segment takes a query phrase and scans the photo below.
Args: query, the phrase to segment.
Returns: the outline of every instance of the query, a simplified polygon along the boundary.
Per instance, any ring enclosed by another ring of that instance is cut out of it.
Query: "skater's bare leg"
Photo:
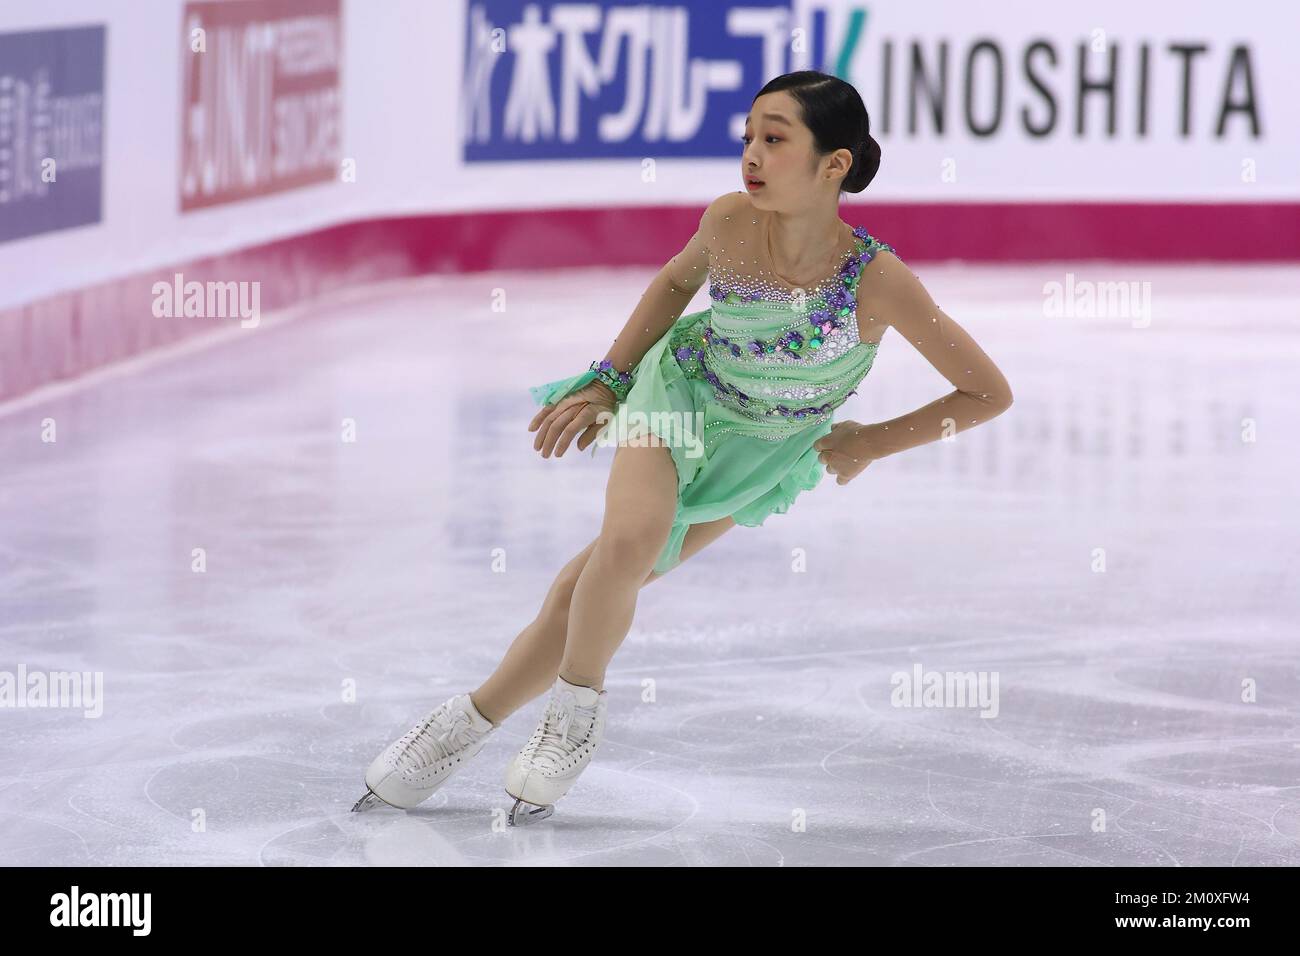
[[[630,629],[638,595],[668,539],[677,506],[677,471],[667,448],[654,445],[621,445],[616,449],[606,490],[605,512],[598,540],[577,582],[570,605],[567,635],[558,676],[571,683],[602,690],[606,667]]]
[[[718,520],[690,525],[685,535],[680,552],[680,561],[684,562],[694,554],[706,547],[735,525],[734,519],[729,516]],[[643,583],[642,587],[661,578],[676,567],[662,573],[652,570]]]
[[[471,696],[475,705],[486,718],[498,724],[519,708],[548,690],[553,684],[562,660],[567,635],[570,605],[577,582],[598,542],[597,537],[561,569],[546,596],[536,618],[519,633],[496,670]],[[725,517],[714,521],[692,525],[685,534],[680,554],[682,564],[736,525],[733,518]],[[660,573],[650,571],[641,586],[664,577]]]
[[[563,655],[568,623],[569,607],[575,585],[596,543],[596,538],[561,569],[544,599],[536,618],[518,634],[495,671],[479,688],[471,693],[471,700],[482,715],[495,724],[500,724],[513,712],[547,690],[554,682]]]
[[[470,696],[482,715],[498,725],[517,709],[548,690],[553,685],[563,655],[567,633],[569,609],[576,583],[599,538],[590,543],[561,569],[546,596],[536,618],[517,635],[496,671]],[[714,521],[692,525],[686,532],[680,552],[682,564],[736,524],[730,516]],[[665,573],[650,571],[642,586],[660,579],[676,567]]]

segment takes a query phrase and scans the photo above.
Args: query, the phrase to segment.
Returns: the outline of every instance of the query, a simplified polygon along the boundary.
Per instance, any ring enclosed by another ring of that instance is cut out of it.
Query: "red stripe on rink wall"
[[[657,267],[679,250],[697,226],[702,207],[610,207],[441,214],[364,220],[108,281],[0,311],[0,401],[138,354],[235,323],[238,319],[155,318],[153,284],[182,274],[185,281],[260,282],[261,312],[286,308],[335,289],[379,280],[431,273],[617,265]],[[890,243],[905,261],[960,260],[989,263],[1097,260],[1275,262],[1300,261],[1300,203],[1219,204],[1081,203],[853,203],[842,206],[841,217]]]
[[[993,262],[1105,260],[1164,262],[1223,261],[1300,261],[1300,203],[1219,204],[1091,203],[959,203],[847,206],[842,217],[847,220],[861,208],[863,224],[897,249],[901,258],[912,260],[960,260]]]

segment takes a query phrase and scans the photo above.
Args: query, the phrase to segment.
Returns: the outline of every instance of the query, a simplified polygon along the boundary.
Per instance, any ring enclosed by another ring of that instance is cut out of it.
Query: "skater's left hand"
[[[844,485],[861,473],[874,460],[882,456],[872,453],[870,426],[851,421],[841,421],[835,423],[829,433],[815,441],[812,447],[819,452],[819,459],[826,467],[826,473],[836,475],[837,484]]]

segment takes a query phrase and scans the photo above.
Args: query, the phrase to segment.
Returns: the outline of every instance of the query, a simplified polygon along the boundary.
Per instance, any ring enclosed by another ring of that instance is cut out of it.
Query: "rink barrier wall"
[[[428,274],[602,266],[659,267],[678,251],[697,226],[701,208],[641,206],[439,214],[362,220],[127,276],[0,311],[0,402],[169,344],[228,327],[236,318],[155,318],[153,285],[181,273],[187,282],[259,282],[261,313],[293,307],[331,291],[381,280]],[[1219,204],[1009,203],[906,204],[843,205],[840,217],[891,244],[906,263],[955,260],[982,263],[1110,261],[1151,262],[1300,262],[1300,203]]]

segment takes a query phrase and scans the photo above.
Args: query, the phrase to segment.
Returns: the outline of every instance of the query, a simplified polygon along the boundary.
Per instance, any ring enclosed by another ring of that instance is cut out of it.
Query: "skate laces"
[[[422,769],[446,758],[457,749],[456,740],[458,734],[472,724],[469,716],[464,710],[456,710],[454,714],[448,714],[444,708],[438,708],[413,731],[412,738],[399,756],[399,760],[405,761],[414,770]]]
[[[579,710],[594,717],[596,705],[586,708],[578,707],[576,695],[571,691],[565,690],[551,698],[540,728],[540,736],[533,751],[536,757],[553,762],[559,762],[570,756],[573,748],[568,735]]]

